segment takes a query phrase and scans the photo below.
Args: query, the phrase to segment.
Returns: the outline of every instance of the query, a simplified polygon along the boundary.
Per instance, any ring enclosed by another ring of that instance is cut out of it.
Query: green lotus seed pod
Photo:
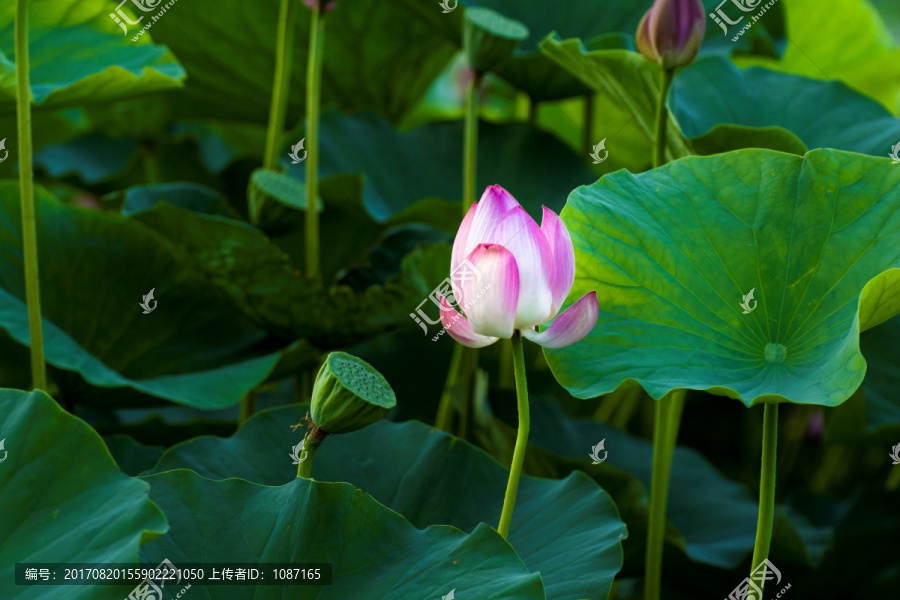
[[[381,419],[396,403],[395,393],[383,376],[365,361],[343,352],[333,352],[328,355],[317,376],[313,390],[310,410],[312,419],[318,427],[329,434],[338,434],[350,432],[363,428]]]
[[[506,17],[490,9],[477,7],[466,9],[464,29],[464,48],[470,65],[475,72],[481,75],[493,69],[512,55],[521,42],[529,37],[529,29],[518,21]]]

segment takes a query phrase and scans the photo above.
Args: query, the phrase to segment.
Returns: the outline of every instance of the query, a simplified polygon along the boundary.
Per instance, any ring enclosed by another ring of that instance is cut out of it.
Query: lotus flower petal
[[[474,332],[470,323],[466,317],[454,309],[442,295],[441,297],[441,321],[446,331],[457,341],[466,346],[474,348],[479,348],[487,346],[497,341],[500,338],[485,336]]]
[[[513,196],[499,185],[494,185],[487,188],[479,202],[473,205],[478,207],[474,214],[471,226],[467,233],[463,246],[462,256],[467,256],[479,243],[493,243],[491,233],[509,212],[520,206]]]
[[[460,265],[475,246],[466,250],[466,242],[469,236],[476,211],[479,205],[478,203],[474,203],[470,208],[463,220],[455,237],[452,251],[451,262],[451,273],[455,273]]]
[[[599,308],[596,292],[592,291],[586,294],[557,317],[548,329],[538,333],[532,329],[525,329],[521,331],[523,336],[540,345],[547,348],[560,348],[576,343],[586,336],[594,327],[598,318]]]
[[[553,306],[550,317],[555,316],[561,308],[573,285],[575,272],[575,261],[573,245],[569,234],[564,224],[556,213],[544,206],[541,230],[547,239],[553,255],[554,270],[551,287]]]
[[[499,244],[511,252],[518,267],[519,282],[518,301],[516,312],[515,327],[520,329],[543,323],[551,318],[553,311],[553,297],[551,285],[554,275],[554,267],[553,254],[546,236],[522,207],[516,207],[508,213],[491,233],[488,243]]]
[[[508,338],[512,337],[520,295],[520,275],[516,259],[508,249],[495,244],[479,244],[467,257],[475,270],[475,274],[458,283],[463,293],[457,299],[472,325],[473,331],[485,336]]]

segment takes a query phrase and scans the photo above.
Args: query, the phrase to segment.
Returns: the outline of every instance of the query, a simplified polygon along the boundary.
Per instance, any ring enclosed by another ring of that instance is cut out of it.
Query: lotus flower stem
[[[297,0],[281,0],[276,43],[276,58],[275,73],[264,157],[264,168],[277,171],[279,164],[278,155],[280,150],[286,116],[293,59],[295,21]]]
[[[521,336],[518,332],[512,336],[513,357],[517,396],[518,420],[518,429],[507,488],[505,495],[498,531],[503,537],[507,539],[513,514],[517,491],[525,456],[530,428],[530,416],[523,348]]]
[[[662,565],[666,524],[666,511],[672,459],[676,443],[686,394],[686,390],[676,390],[657,401],[654,429],[654,441],[651,492],[647,539],[644,596],[644,600],[660,600]]]
[[[308,279],[317,280],[321,277],[320,266],[319,217],[317,210],[318,198],[318,171],[319,149],[318,138],[325,26],[325,8],[313,9],[310,30],[309,53],[307,75],[306,119],[307,123],[306,136],[306,149],[308,153],[306,161],[306,198],[307,202],[305,235],[306,243],[306,271]]]
[[[479,75],[473,73],[472,78],[469,83],[466,98],[465,129],[464,140],[463,207],[462,211],[463,217],[475,201],[477,169],[479,98],[481,79]]]
[[[47,389],[45,362],[44,358],[40,296],[35,200],[34,201],[31,114],[30,71],[28,36],[28,0],[18,0],[15,25],[17,88],[17,105],[20,197],[24,253],[24,272],[29,326],[32,384],[35,389]]]
[[[778,403],[766,403],[764,407],[762,451],[759,510],[756,536],[751,567],[751,574],[758,565],[768,558],[774,523],[777,445]]]
[[[674,69],[663,69],[662,82],[662,86],[658,102],[656,116],[656,127],[655,150],[652,165],[654,169],[663,166],[666,161],[665,154],[666,148],[668,113],[666,106],[667,99],[672,82],[674,73]]]
[[[304,444],[304,448],[303,452],[305,456],[298,466],[297,477],[311,478],[311,472],[314,455],[320,444],[318,443],[312,443],[308,435]]]

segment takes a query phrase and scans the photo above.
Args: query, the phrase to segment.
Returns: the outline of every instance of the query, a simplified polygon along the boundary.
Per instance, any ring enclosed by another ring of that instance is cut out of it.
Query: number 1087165
[[[307,569],[299,568],[278,568],[273,570],[276,580],[318,580],[322,578],[321,568],[311,568]]]

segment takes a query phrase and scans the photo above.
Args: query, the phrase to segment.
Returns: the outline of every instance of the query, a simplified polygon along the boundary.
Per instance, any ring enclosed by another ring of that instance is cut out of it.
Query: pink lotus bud
[[[705,33],[705,12],[701,0],[656,0],[644,16],[638,27],[636,40],[639,51],[649,60],[660,63],[666,70],[689,65],[695,58],[701,46]]]
[[[573,285],[575,272],[574,249],[566,227],[554,212],[544,206],[542,223],[540,227],[507,191],[497,184],[488,188],[480,200],[472,206],[462,223],[455,239],[451,261],[451,282],[456,303],[462,315],[445,298],[441,298],[441,317],[445,328],[458,342],[471,347],[484,347],[502,338],[511,338],[515,331],[545,347],[558,348],[575,343],[589,333],[596,323],[598,311],[596,292],[588,293],[568,308],[546,330],[538,332],[535,327],[555,318]]]

